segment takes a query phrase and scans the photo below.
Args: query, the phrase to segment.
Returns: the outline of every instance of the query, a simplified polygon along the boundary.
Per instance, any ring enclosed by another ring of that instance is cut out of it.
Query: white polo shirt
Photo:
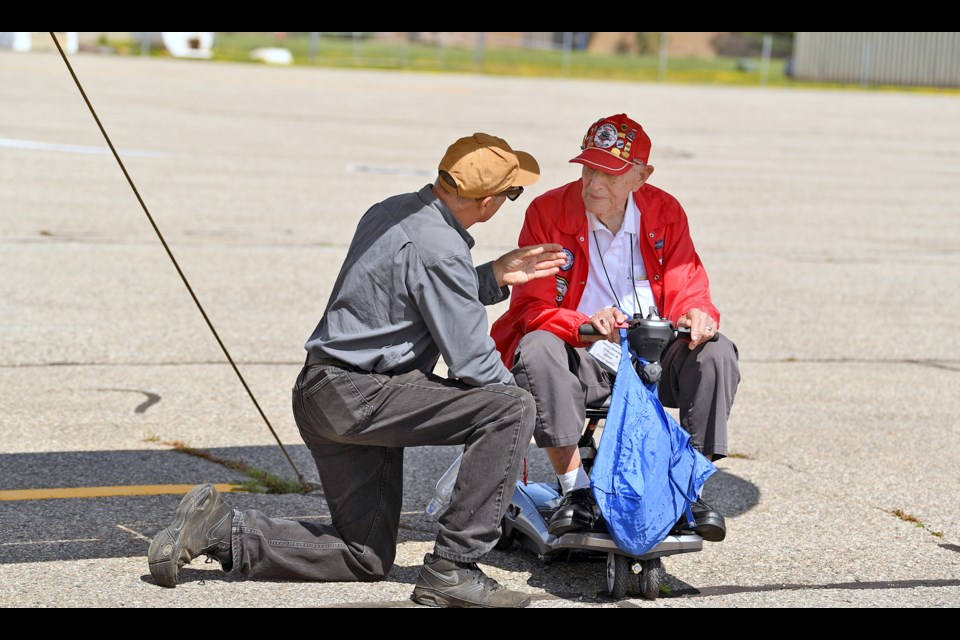
[[[639,231],[641,214],[633,198],[629,196],[622,226],[616,234],[611,233],[593,213],[587,211],[590,254],[587,282],[577,310],[589,316],[601,309],[610,306],[619,306],[630,318],[635,313],[642,313],[644,317],[649,314],[649,308],[655,304],[640,251],[637,236]]]

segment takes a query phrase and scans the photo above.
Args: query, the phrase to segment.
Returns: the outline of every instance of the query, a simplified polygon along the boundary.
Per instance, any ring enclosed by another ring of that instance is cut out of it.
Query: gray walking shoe
[[[151,574],[157,583],[166,587],[176,587],[179,569],[198,556],[204,554],[219,561],[227,572],[232,566],[231,546],[233,510],[224,503],[214,486],[208,483],[195,487],[185,495],[177,509],[172,523],[153,538],[148,551],[148,563]]]
[[[488,576],[474,563],[458,563],[427,553],[413,593],[413,600],[420,604],[435,607],[466,608],[520,608],[528,606],[531,600],[528,595],[504,587]]]

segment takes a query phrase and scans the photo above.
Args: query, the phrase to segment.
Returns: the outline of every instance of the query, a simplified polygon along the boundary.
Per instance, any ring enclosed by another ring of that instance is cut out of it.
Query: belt
[[[355,366],[338,359],[322,356],[318,356],[309,351],[305,361],[305,367],[321,365],[330,366],[335,366],[339,368],[350,369],[356,369]]]

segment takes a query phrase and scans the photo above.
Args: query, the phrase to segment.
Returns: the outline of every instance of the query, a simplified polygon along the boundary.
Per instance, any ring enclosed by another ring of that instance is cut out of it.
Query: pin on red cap
[[[624,174],[635,164],[647,164],[651,147],[651,141],[640,125],[625,114],[619,114],[600,119],[592,124],[585,135],[581,147],[581,153],[569,162],[583,164],[614,175]]]

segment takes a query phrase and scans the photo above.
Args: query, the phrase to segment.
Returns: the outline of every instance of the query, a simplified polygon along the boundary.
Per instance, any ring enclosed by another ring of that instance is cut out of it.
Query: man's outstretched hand
[[[541,244],[514,249],[493,262],[494,273],[500,286],[512,286],[525,283],[539,278],[551,276],[559,272],[560,268],[567,260],[560,244]]]

